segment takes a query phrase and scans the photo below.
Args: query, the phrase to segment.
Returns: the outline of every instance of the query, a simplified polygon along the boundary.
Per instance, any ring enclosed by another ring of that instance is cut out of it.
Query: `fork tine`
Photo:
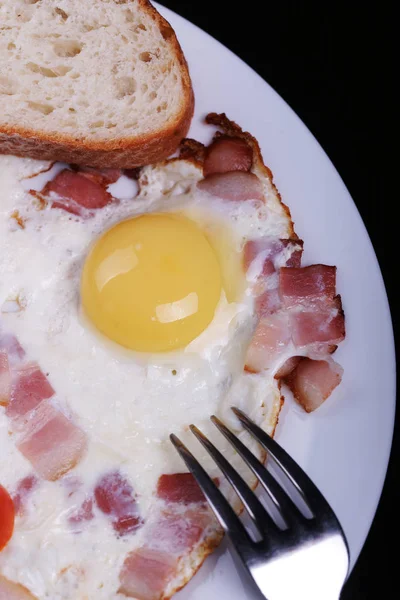
[[[290,498],[271,474],[250,450],[214,415],[210,418],[214,424],[225,437],[232,445],[243,459],[260,482],[272,501],[274,505],[285,521],[287,526],[294,526],[295,522],[303,521],[303,516]]]
[[[204,494],[215,515],[223,528],[230,537],[235,545],[240,545],[244,548],[248,547],[252,542],[245,528],[236,514],[228,502],[210,477],[188,449],[175,434],[171,434],[170,439]]]
[[[271,528],[278,531],[278,527],[259,501],[253,492],[243,479],[218,450],[196,426],[192,425],[190,427],[192,432],[211,456],[231,485],[243,503],[262,535],[267,528],[269,534]]]
[[[277,464],[294,486],[315,516],[322,512],[332,512],[332,510],[322,494],[308,476],[280,445],[250,419],[240,410],[235,407],[231,407],[234,413],[249,432],[264,448],[274,459]]]

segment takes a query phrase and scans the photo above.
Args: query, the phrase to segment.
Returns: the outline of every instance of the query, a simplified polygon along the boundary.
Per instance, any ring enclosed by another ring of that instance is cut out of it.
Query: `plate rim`
[[[391,389],[390,400],[390,419],[387,423],[388,428],[384,453],[385,457],[383,466],[381,470],[372,509],[367,517],[368,525],[364,530],[357,548],[351,550],[351,560],[349,575],[352,571],[361,553],[375,517],[380,501],[384,487],[390,460],[393,443],[396,409],[396,393],[397,389],[396,356],[394,329],[389,300],[381,268],[370,235],[359,211],[346,185],[332,160],[316,137],[287,101],[250,65],[216,38],[188,19],[159,2],[152,1],[154,5],[167,20],[171,18],[183,21],[188,26],[197,30],[200,34],[219,46],[224,52],[228,52],[232,58],[239,62],[261,82],[268,87],[270,92],[280,101],[303,129],[304,133],[317,148],[319,152],[329,164],[330,168],[335,174],[350,202],[348,204],[356,217],[365,239],[373,256],[373,265],[379,280],[380,291],[384,304],[384,317],[389,328],[388,344],[387,348],[390,358],[390,371],[392,375],[391,380],[387,385]]]

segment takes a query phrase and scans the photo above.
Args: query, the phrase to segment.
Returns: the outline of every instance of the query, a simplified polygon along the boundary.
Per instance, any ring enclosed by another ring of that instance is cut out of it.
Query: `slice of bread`
[[[174,152],[189,128],[194,106],[193,91],[186,61],[173,29],[147,0],[3,0],[0,4],[0,153],[103,167],[135,167],[161,160]]]

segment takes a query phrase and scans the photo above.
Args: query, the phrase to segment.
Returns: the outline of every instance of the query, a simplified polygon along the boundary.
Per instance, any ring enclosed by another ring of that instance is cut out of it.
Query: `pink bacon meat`
[[[110,517],[114,530],[122,536],[133,532],[144,523],[140,516],[135,494],[133,488],[127,480],[117,469],[104,475],[99,481],[96,486],[94,495],[98,507],[102,512]]]
[[[160,600],[163,591],[168,583],[173,577],[176,571],[176,561],[175,557],[166,552],[154,550],[150,548],[142,547],[130,553],[124,563],[120,576],[120,587],[118,591],[120,593],[138,600]]]
[[[244,256],[243,260],[244,270],[247,271],[254,261],[257,261],[261,267],[259,275],[265,277],[276,272],[283,264],[277,265],[277,260],[282,260],[281,255],[286,251],[287,254],[285,264],[289,267],[300,267],[303,248],[303,240],[289,238],[285,239],[275,239],[267,236],[256,239],[247,241],[244,248]]]
[[[148,545],[152,548],[174,554],[181,555],[189,552],[202,537],[206,526],[209,520],[209,514],[200,507],[189,509],[182,511],[177,511],[175,507],[169,507],[160,513],[158,517],[148,528],[146,532]]]
[[[206,149],[203,166],[204,179],[200,180],[197,185],[198,189],[224,200],[233,201],[246,201],[251,200],[264,201],[263,187],[259,178],[250,171],[253,161],[253,149],[243,138],[231,136],[220,136]]]
[[[261,182],[257,176],[250,172],[238,171],[223,173],[214,173],[203,179],[198,182],[197,187],[201,190],[206,192],[223,200],[236,201],[242,201],[253,200],[264,201],[264,196]]]
[[[291,255],[289,266],[282,266],[278,269],[279,275],[279,287],[265,290],[255,298],[256,312],[260,319],[247,351],[245,369],[252,372],[258,372],[265,369],[278,367],[275,373],[275,378],[284,380],[291,388],[297,401],[308,411],[315,409],[328,397],[341,379],[341,368],[328,357],[345,337],[344,317],[340,296],[336,295],[336,267],[318,264],[301,268],[299,264],[301,255]],[[263,241],[248,242],[244,255],[244,263],[247,268],[256,260],[261,261],[260,282],[268,281],[278,266],[271,258],[279,255],[279,251],[274,251],[274,246],[263,248]],[[279,365],[280,354],[291,347],[294,355],[286,359],[283,364]],[[286,320],[288,329],[283,329],[278,325]],[[322,387],[324,375],[326,380],[326,387]],[[257,283],[256,294],[261,287]]]
[[[100,182],[98,177],[90,177],[88,173],[81,173],[67,169],[58,173],[54,179],[47,183],[40,194],[52,202],[52,208],[60,208],[75,215],[84,216],[91,216],[94,210],[102,208],[111,203],[114,199]]]
[[[269,316],[266,318],[261,318],[257,326],[251,342],[248,348],[246,356],[246,370],[252,372],[259,372],[267,366],[272,365],[286,349],[291,339],[287,314],[280,312]]]
[[[84,524],[90,521],[94,518],[94,514],[93,509],[94,502],[93,498],[89,496],[90,497],[85,498],[79,507],[73,511],[71,513],[68,517],[68,522],[72,528],[75,532],[82,531]]]
[[[180,558],[190,553],[203,537],[208,526],[213,523],[214,518],[207,507],[204,496],[191,474],[187,473],[176,473],[168,475],[163,475],[159,478],[156,493],[157,498],[161,501],[156,508],[156,514],[148,525],[145,531],[144,541],[141,547],[128,554],[120,574],[120,593],[138,600],[160,600],[168,584],[178,574]]]
[[[328,398],[331,393],[341,382],[343,371],[342,367],[331,359],[327,360],[314,360],[307,358],[302,358],[294,369],[284,380],[290,388],[294,396],[299,403],[307,412],[311,412],[317,408]]]
[[[206,500],[200,488],[194,478],[190,473],[174,473],[176,474],[161,475],[158,481],[157,488],[157,497],[167,502],[178,503],[185,505],[193,503],[205,503]]]
[[[300,266],[303,248],[303,244],[302,240],[288,238],[279,240],[267,236],[254,240],[250,240],[246,242],[243,254],[243,267],[246,272],[252,272],[248,269],[254,269],[252,276],[256,278],[253,288],[253,293],[256,297],[255,306],[257,316],[262,317],[269,315],[277,311],[281,306],[281,298],[279,292],[277,277],[280,267],[285,265],[290,266]]]
[[[215,173],[223,173],[235,171],[250,171],[253,160],[253,150],[245,140],[237,137],[221,136],[206,148],[203,166],[203,173],[205,177]]]
[[[329,354],[336,345],[345,338],[344,316],[340,296],[335,296],[336,290],[336,267],[318,264],[303,268],[281,268],[280,273],[280,294],[284,307],[289,310],[293,340],[296,347],[309,347],[311,352],[324,353]]]
[[[15,491],[12,497],[14,505],[15,513],[21,516],[24,512],[27,504],[27,501],[38,486],[39,484],[39,479],[34,475],[28,475],[19,482]]]
[[[25,362],[25,353],[15,337],[9,334],[0,333],[0,351],[2,359],[3,372],[6,364],[4,357],[6,354],[9,367],[11,384],[8,388],[7,398],[3,392],[2,402],[5,406],[5,412],[9,419],[13,430],[19,434],[15,445],[31,464],[38,475],[45,479],[53,481],[62,476],[77,464],[82,457],[86,449],[86,434],[49,401],[54,395],[54,390],[46,376],[36,363]]]
[[[311,353],[314,349],[317,353],[324,352],[330,353],[339,342],[343,341],[345,334],[344,316],[342,308],[340,296],[336,296],[334,300],[328,305],[324,306],[311,306],[298,311],[290,311],[290,317],[293,340],[297,348],[304,347],[309,347]]]
[[[18,368],[13,371],[13,383],[10,397],[10,401],[6,409],[6,415],[11,418],[21,417],[38,406],[44,400],[53,396],[55,392],[47,378],[43,373],[37,363],[27,363]]]
[[[326,301],[333,300],[335,295],[336,283],[336,267],[318,264],[315,264],[310,266],[301,268],[295,268],[281,267],[279,280],[280,284],[280,293],[284,307],[289,308],[304,303],[309,304],[316,301]]]
[[[76,426],[60,411],[47,402],[43,402],[33,415],[27,424],[22,437],[17,444],[18,449],[30,462],[36,471],[43,479],[55,481],[75,466],[81,459],[86,448],[86,434]]]

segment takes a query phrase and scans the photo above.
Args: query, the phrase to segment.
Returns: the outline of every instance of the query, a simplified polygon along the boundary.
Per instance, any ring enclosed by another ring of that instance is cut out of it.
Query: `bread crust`
[[[183,89],[180,113],[161,130],[152,132],[150,134],[130,137],[95,141],[88,140],[60,133],[41,133],[35,130],[16,126],[10,127],[0,124],[0,154],[11,154],[16,156],[78,164],[100,168],[134,168],[163,160],[175,152],[179,144],[188,132],[194,111],[194,95],[187,62],[173,29],[166,19],[160,15],[148,0],[137,0],[140,8],[154,19],[163,36],[172,46],[180,66]],[[113,0],[117,3],[129,3],[130,0]]]

